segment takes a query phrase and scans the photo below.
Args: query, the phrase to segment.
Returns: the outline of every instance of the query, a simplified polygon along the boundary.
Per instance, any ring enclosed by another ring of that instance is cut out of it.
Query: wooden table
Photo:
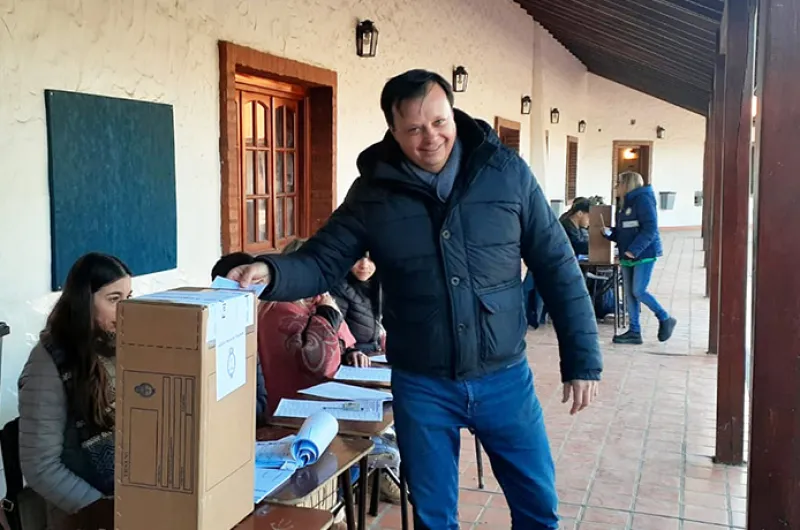
[[[604,268],[611,269],[615,301],[614,320],[614,334],[618,334],[619,330],[625,327],[627,320],[627,301],[625,298],[624,284],[621,274],[621,266],[618,260],[614,260],[614,263],[602,262],[579,261],[578,262],[582,270],[599,275],[597,271]]]
[[[375,446],[371,440],[364,438],[349,438],[336,436],[325,452],[314,465],[297,470],[289,481],[267,497],[266,502],[281,505],[296,506],[317,492],[327,483],[339,477],[344,494],[346,515],[349,530],[355,530],[354,501],[350,470],[358,462],[360,466],[360,500],[358,526],[359,530],[366,530],[367,457]],[[257,439],[261,441],[277,440],[291,434],[296,434],[296,429],[270,426],[257,430]]]
[[[333,515],[329,512],[322,510],[265,504],[260,506],[249,516],[236,526],[233,530],[328,530],[333,524]]]

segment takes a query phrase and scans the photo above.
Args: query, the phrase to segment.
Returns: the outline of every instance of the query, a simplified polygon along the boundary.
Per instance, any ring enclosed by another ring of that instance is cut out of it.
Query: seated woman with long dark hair
[[[102,499],[114,497],[115,368],[116,364],[116,326],[117,304],[131,296],[131,272],[120,259],[105,254],[91,253],[79,258],[69,272],[61,295],[49,316],[39,341],[33,349],[19,379],[19,436],[21,469],[28,486],[46,500],[48,529],[59,530],[76,526],[70,514],[98,510]]]

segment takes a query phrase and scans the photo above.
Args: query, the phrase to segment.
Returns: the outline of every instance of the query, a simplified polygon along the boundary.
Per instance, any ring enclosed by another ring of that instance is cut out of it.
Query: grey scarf
[[[403,163],[404,169],[424,182],[434,189],[440,201],[446,202],[450,195],[454,186],[455,181],[460,171],[462,162],[462,146],[460,140],[456,137],[450,156],[441,171],[437,174],[426,171],[405,159]]]

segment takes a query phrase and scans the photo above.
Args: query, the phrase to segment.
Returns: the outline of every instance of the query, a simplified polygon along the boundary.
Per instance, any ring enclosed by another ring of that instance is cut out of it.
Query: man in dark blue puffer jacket
[[[338,283],[356,261],[370,251],[383,290],[387,357],[393,368],[392,382],[396,431],[413,502],[417,529],[448,530],[457,528],[459,429],[470,427],[481,440],[510,505],[514,529],[554,529],[558,527],[554,467],[525,349],[526,322],[521,289],[521,257],[527,263],[552,317],[559,341],[565,403],[572,397],[572,414],[586,407],[595,396],[602,369],[594,312],[584,281],[565,234],[524,160],[503,145],[488,125],[454,109],[452,88],[440,75],[422,70],[413,70],[391,79],[383,89],[380,103],[390,129],[385,138],[362,153],[357,162],[361,174],[327,224],[298,251],[286,256],[262,256],[258,264],[237,268],[228,275],[243,284],[266,282],[263,297],[272,300],[295,300],[325,292]]]

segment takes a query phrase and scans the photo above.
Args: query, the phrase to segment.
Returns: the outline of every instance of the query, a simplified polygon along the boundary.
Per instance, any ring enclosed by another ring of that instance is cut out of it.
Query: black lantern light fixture
[[[551,124],[558,124],[560,119],[560,114],[558,109],[556,108],[552,108],[550,112],[550,118]]]
[[[359,22],[356,28],[356,37],[357,55],[361,57],[376,57],[378,38],[379,33],[372,20],[365,20],[360,22]]]
[[[531,96],[526,95],[521,98],[521,114],[525,115],[529,115],[531,113],[532,101]]]
[[[453,69],[453,92],[465,92],[467,88],[469,75],[467,71],[464,66],[459,66]]]
[[[581,133],[585,133],[586,129],[587,126],[586,121],[582,120],[578,122],[578,132]]]
[[[656,134],[658,139],[664,139],[665,137],[666,129],[660,126],[659,125],[656,129]]]

